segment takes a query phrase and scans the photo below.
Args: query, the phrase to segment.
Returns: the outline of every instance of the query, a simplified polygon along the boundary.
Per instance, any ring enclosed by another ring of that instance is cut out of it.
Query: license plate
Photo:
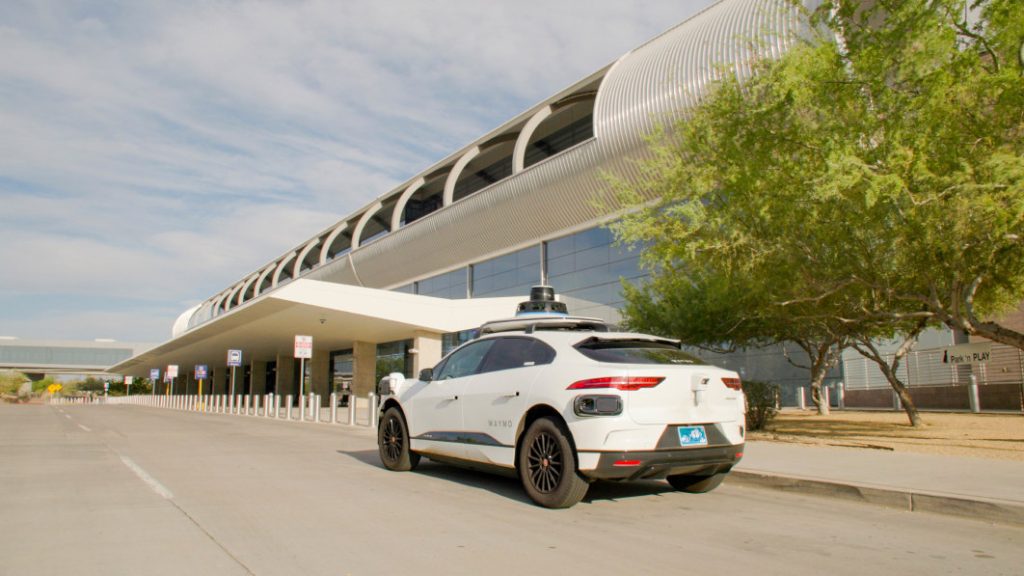
[[[685,447],[708,446],[707,436],[704,425],[698,426],[679,426],[678,429],[679,442],[681,447]]]

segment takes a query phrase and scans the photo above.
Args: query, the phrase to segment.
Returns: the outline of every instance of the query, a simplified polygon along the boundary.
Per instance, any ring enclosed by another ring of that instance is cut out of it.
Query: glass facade
[[[541,282],[540,246],[534,246],[472,265],[472,293],[474,298],[483,297],[516,296],[529,294],[530,287],[537,285]]]
[[[471,329],[442,335],[442,358],[459,346],[474,339],[478,336],[478,329]]]
[[[379,382],[385,376],[393,372],[401,372],[407,377],[413,377],[412,370],[412,357],[408,352],[413,346],[413,339],[378,344],[376,352],[376,373],[375,382]]]
[[[615,246],[613,232],[601,226],[548,242],[546,254],[547,281],[568,305],[571,315],[593,316],[614,322],[619,320],[619,310],[623,303],[620,277],[635,284],[647,276],[639,264],[640,250]]]
[[[552,286],[573,315],[597,317],[613,323],[620,320],[619,310],[623,304],[621,279],[637,284],[648,276],[639,263],[641,249],[616,246],[613,233],[605,227],[596,227],[547,242],[543,257],[540,244],[471,265],[469,269],[471,284],[467,288],[465,268],[395,288],[395,291],[455,299],[466,298],[469,291],[472,298],[512,296],[527,297],[531,287],[542,283],[542,269],[546,271],[546,283]],[[467,340],[445,340],[443,349],[445,354]]]
[[[426,279],[417,282],[417,293],[421,295],[453,299],[464,299],[468,297],[467,286],[467,268],[461,268],[456,270]]]

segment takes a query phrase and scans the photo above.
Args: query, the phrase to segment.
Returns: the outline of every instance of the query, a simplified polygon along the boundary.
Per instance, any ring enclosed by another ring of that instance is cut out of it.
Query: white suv
[[[378,432],[379,455],[386,468],[397,471],[412,470],[423,455],[433,460],[518,475],[529,497],[544,507],[568,508],[582,499],[593,480],[626,480],[664,478],[675,488],[687,492],[706,492],[716,487],[743,455],[745,400],[737,373],[708,365],[680,350],[678,342],[650,335],[609,331],[609,327],[598,320],[544,315],[491,323],[481,327],[481,337],[454,350],[434,368],[422,371],[419,380],[408,380],[396,373],[385,379]]]

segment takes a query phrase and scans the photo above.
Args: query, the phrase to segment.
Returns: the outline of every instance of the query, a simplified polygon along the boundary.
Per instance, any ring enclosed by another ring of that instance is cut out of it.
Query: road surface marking
[[[164,498],[170,500],[173,498],[173,494],[165,487],[129,458],[125,456],[120,456],[123,463],[151,488],[155,493]]]
[[[71,418],[71,416],[67,414],[65,414],[64,417],[70,420]]]
[[[86,426],[81,424],[78,424],[79,427],[86,432],[91,432],[92,430]]]

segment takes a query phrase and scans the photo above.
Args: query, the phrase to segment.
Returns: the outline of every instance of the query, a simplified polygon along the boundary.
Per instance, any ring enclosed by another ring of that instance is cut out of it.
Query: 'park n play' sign
[[[944,350],[943,362],[951,364],[978,364],[988,362],[991,356],[991,342],[985,342],[983,343],[977,343],[965,344],[947,347]]]

